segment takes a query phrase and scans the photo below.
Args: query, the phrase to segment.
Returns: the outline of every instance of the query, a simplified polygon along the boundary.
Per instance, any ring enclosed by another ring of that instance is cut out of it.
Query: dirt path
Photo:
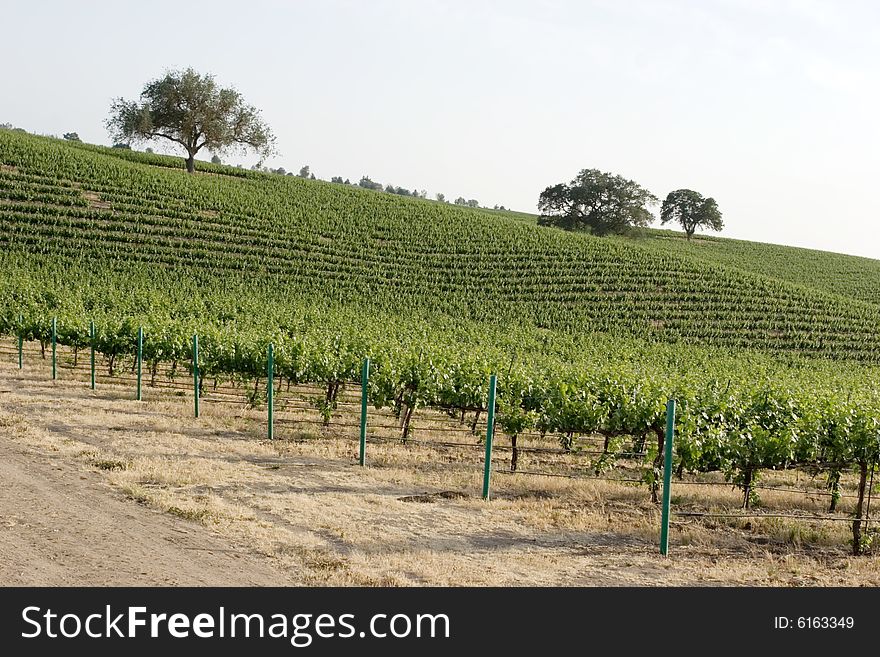
[[[0,585],[279,585],[285,579],[267,560],[252,556],[245,550],[212,535],[199,525],[132,503],[110,487],[100,473],[83,467],[82,463],[62,456],[52,455],[0,438],[0,564]]]

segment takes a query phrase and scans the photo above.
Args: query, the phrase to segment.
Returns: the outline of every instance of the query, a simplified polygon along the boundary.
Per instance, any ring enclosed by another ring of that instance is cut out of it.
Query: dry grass
[[[81,191],[83,196],[89,203],[89,207],[95,209],[111,209],[112,207],[111,203],[102,199],[99,193],[91,191]]]
[[[356,466],[357,444],[352,431],[279,425],[279,440],[266,441],[264,413],[241,404],[202,402],[202,417],[193,419],[190,399],[170,390],[146,389],[146,402],[132,402],[133,386],[102,384],[95,393],[87,388],[83,371],[61,370],[61,382],[50,382],[47,367],[31,346],[22,374],[12,365],[8,349],[0,355],[0,424],[4,435],[91,465],[128,498],[195,523],[271,560],[299,583],[317,585],[641,585],[692,584],[809,585],[880,584],[880,562],[874,557],[853,558],[847,555],[848,524],[782,519],[675,519],[671,532],[672,558],[657,555],[659,513],[644,487],[617,482],[524,475],[494,476],[492,502],[479,499],[482,474],[479,449],[370,443],[367,469]],[[710,486],[676,485],[674,501],[677,509],[737,510],[741,493],[721,484]],[[824,512],[828,497],[759,490],[762,510]],[[764,482],[789,487],[811,483],[802,474],[778,473]],[[562,467],[556,456],[538,455],[530,465]],[[418,437],[433,437],[426,428]]]

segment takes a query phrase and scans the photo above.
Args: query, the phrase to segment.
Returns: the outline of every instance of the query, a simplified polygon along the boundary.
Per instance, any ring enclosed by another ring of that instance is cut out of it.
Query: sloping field
[[[599,442],[585,467],[596,473],[629,468],[632,480],[658,492],[669,400],[676,399],[675,472],[717,475],[741,489],[744,508],[754,503],[760,479],[772,472],[808,470],[825,479],[835,514],[842,479],[857,470],[857,506],[832,522],[864,517],[870,502],[869,476],[879,460],[880,394],[876,386],[880,348],[880,307],[855,284],[841,291],[829,288],[842,261],[860,278],[872,265],[835,256],[817,258],[816,284],[806,284],[808,265],[794,265],[788,250],[762,275],[748,265],[759,256],[719,248],[717,260],[692,254],[701,244],[661,246],[659,237],[637,242],[540,229],[516,215],[467,209],[320,182],[212,166],[188,176],[174,158],[105,149],[0,130],[0,336],[39,344],[42,358],[59,345],[71,350],[74,362],[93,347],[99,368],[112,378],[142,367],[150,378],[195,379],[202,395],[207,385],[231,384],[250,409],[267,403],[270,350],[273,391],[312,384],[320,393],[302,400],[320,414],[324,428],[339,422],[340,390],[360,381],[363,359],[371,359],[366,401],[399,423],[393,440],[409,441],[414,414],[424,409],[476,425],[489,408],[489,375],[498,375],[498,431],[509,438],[511,451],[526,447],[584,454],[581,438]],[[852,548],[857,553],[871,543],[855,521]],[[550,444],[529,445],[534,435]]]
[[[696,259],[700,261],[754,273],[842,297],[880,305],[880,261],[872,259],[809,249],[723,238],[712,235],[697,235],[689,243],[681,232],[663,230],[649,230],[644,237],[633,242],[655,252]]]
[[[209,175],[186,176],[183,171],[136,162],[172,163],[172,158],[113,151],[2,131],[0,135],[0,239],[9,252],[60,257],[92,271],[138,263],[184,272],[204,282],[260,288],[267,302],[292,296],[374,309],[430,313],[502,324],[515,323],[576,333],[610,332],[644,338],[872,361],[879,355],[880,311],[866,292],[856,299],[745,271],[742,258],[726,257],[732,266],[629,243],[540,229],[505,215],[404,198],[332,184],[209,166]],[[831,269],[813,278],[832,280],[837,272]]]

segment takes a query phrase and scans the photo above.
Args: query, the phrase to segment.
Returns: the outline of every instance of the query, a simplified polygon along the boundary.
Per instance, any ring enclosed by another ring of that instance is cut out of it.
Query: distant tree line
[[[265,158],[276,154],[275,138],[269,126],[262,120],[259,110],[245,102],[240,93],[233,88],[222,88],[211,74],[201,74],[190,68],[183,70],[168,70],[160,77],[146,82],[137,100],[113,99],[105,125],[113,141],[112,148],[129,150],[140,143],[166,142],[186,151],[186,168],[189,173],[195,173],[195,158],[201,152],[212,153],[211,162],[216,165],[222,165],[221,154],[233,151],[255,151],[261,158],[252,170],[313,180],[318,179],[307,164],[296,174],[282,167],[270,168],[263,165]],[[355,184],[339,176],[332,177],[330,183],[344,184],[406,197],[427,199],[427,191],[373,181],[367,174]],[[474,208],[481,207],[478,200],[458,197],[453,204]],[[63,133],[63,139],[74,142],[82,141],[77,132]],[[3,123],[0,128],[25,132],[9,123]],[[445,194],[438,193],[435,200],[446,203]],[[494,209],[505,209],[497,204]]]

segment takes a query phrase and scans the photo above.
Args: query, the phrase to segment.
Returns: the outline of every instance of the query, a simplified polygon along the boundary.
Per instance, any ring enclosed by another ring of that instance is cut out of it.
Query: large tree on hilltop
[[[540,195],[538,206],[541,215],[538,221],[539,225],[555,226],[570,230],[589,230],[592,234],[601,236],[613,233],[622,233],[633,227],[645,227],[655,219],[647,207],[659,202],[655,196],[635,182],[613,174],[602,172],[596,169],[584,169],[569,183],[562,183],[546,188]]]
[[[245,103],[240,93],[232,88],[220,88],[212,75],[201,75],[190,68],[183,71],[169,71],[162,77],[147,83],[140,95],[140,102],[118,98],[113,101],[106,126],[115,141],[128,143],[147,142],[164,139],[181,145],[187,152],[186,168],[188,172],[193,173],[195,155],[203,149],[216,153],[253,150],[265,158],[274,152],[275,139],[270,129],[263,121],[258,110]]]
[[[700,193],[687,189],[680,189],[669,193],[663,203],[661,209],[661,223],[665,224],[672,221],[680,224],[684,230],[689,241],[697,228],[702,228],[720,231],[723,227],[722,215],[714,198],[704,198]]]

